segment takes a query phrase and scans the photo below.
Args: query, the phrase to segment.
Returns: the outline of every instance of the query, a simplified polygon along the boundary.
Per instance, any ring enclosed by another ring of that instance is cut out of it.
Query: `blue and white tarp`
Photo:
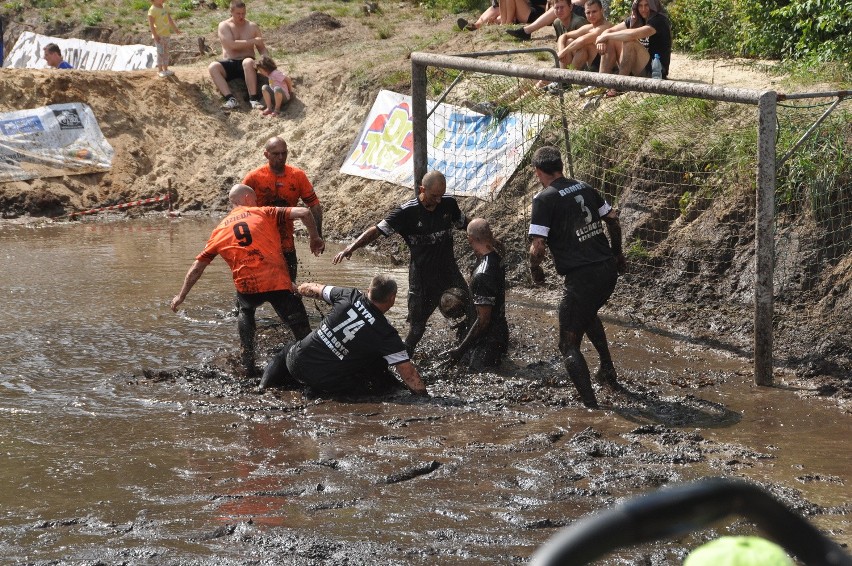
[[[12,112],[0,113],[0,182],[107,171],[111,168],[114,151],[103,135],[90,107],[81,103],[66,103]]]
[[[429,118],[428,137],[428,169],[441,171],[447,177],[447,193],[459,196],[472,196],[490,200],[496,196],[520,164],[549,117],[535,114],[512,113],[500,120],[492,116],[480,114],[459,106],[441,104]],[[340,171],[344,173],[393,183],[413,189],[413,142],[411,114],[411,97],[385,90],[380,92],[367,118]],[[427,100],[427,112],[433,111],[434,103]]]
[[[2,66],[13,68],[47,68],[47,63],[43,57],[43,47],[50,43],[55,43],[60,49],[64,59],[75,69],[124,71],[150,69],[156,67],[156,50],[154,46],[140,45],[119,45],[76,39],[57,38],[29,32],[22,32]]]

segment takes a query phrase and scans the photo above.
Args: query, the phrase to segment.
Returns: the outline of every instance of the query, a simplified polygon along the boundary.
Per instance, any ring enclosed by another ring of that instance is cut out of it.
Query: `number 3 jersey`
[[[325,318],[318,329],[295,344],[294,349],[288,357],[294,360],[293,372],[301,380],[320,389],[332,389],[351,380],[353,373],[357,373],[383,359],[387,365],[395,365],[409,360],[405,345],[398,333],[382,313],[358,289],[326,286],[321,297],[332,306],[332,311]]]
[[[231,269],[236,289],[239,293],[250,294],[281,290],[292,290],[292,285],[282,252],[279,225],[283,226],[290,217],[290,208],[272,207],[245,207],[241,206],[233,209],[219,224],[213,231],[202,253],[197,256],[197,260],[211,262],[217,255],[221,255]]]
[[[575,268],[607,260],[613,257],[609,242],[604,232],[601,217],[609,213],[612,208],[594,188],[582,182],[567,178],[561,177],[534,197],[529,235],[544,237],[553,256],[556,269],[561,276]]]

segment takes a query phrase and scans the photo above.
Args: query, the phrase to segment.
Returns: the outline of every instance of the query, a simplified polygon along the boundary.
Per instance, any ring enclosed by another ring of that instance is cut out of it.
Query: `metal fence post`
[[[419,64],[412,59],[412,120],[413,154],[414,198],[418,198],[419,187],[428,167],[428,155],[426,93],[427,89],[426,66]]]
[[[773,313],[774,227],[776,172],[775,161],[776,157],[777,109],[777,93],[773,91],[766,91],[761,93],[758,103],[758,153],[755,221],[755,246],[756,262],[755,266],[754,355],[755,384],[765,386],[773,386]]]

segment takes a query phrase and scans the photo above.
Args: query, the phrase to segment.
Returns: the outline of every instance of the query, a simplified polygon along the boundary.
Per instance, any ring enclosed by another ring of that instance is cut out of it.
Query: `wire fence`
[[[541,188],[526,166],[535,147],[547,144],[563,148],[567,174],[597,187],[620,211],[630,273],[621,280],[611,301],[640,318],[676,322],[685,315],[703,322],[703,337],[730,340],[756,332],[749,315],[755,308],[756,287],[761,276],[760,262],[756,262],[759,235],[759,151],[760,121],[754,100],[726,100],[698,95],[662,94],[625,89],[618,76],[565,72],[577,81],[558,80],[559,71],[531,72],[525,67],[517,76],[451,68],[439,64],[426,67],[427,98],[485,113],[495,124],[521,114],[536,117],[523,150],[527,157],[501,194],[492,195],[491,210],[514,212],[518,241],[524,241],[531,197]],[[770,246],[774,246],[773,294],[769,311],[776,338],[818,321],[832,305],[832,297],[848,292],[852,260],[852,136],[849,98],[828,99],[835,106],[805,141],[800,139],[826,111],[825,98],[804,98],[777,106],[775,221]],[[514,67],[520,58],[534,68],[552,65],[546,56],[526,53],[500,55]],[[831,315],[852,322],[848,311]],[[801,357],[809,344],[789,357]]]

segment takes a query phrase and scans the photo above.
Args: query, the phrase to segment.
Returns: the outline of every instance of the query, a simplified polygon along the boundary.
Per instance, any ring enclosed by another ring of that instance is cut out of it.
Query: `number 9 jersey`
[[[217,255],[221,255],[231,269],[236,289],[239,293],[250,294],[281,290],[292,290],[292,285],[285,261],[282,255],[279,226],[284,226],[290,218],[290,208],[274,207],[247,207],[241,206],[233,209],[219,224],[213,231],[202,253],[197,256],[197,260],[211,262]]]

